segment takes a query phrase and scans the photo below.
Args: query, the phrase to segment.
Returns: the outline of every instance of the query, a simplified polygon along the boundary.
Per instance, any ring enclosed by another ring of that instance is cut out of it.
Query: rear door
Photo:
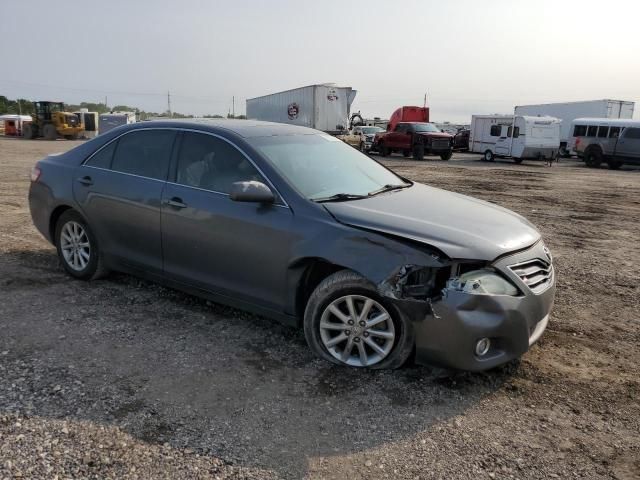
[[[102,148],[77,169],[73,187],[75,198],[97,237],[103,253],[131,267],[144,269],[158,274],[162,273],[162,257],[160,223],[160,208],[162,192],[166,181],[175,135],[174,130],[164,129],[132,130]]]
[[[285,303],[287,263],[290,255],[292,211],[281,201],[268,205],[232,201],[228,195],[234,182],[254,180],[270,184],[243,153],[223,138],[205,133],[183,132],[174,170],[163,194],[162,221],[162,237],[165,275],[180,282],[281,312]]]
[[[500,127],[500,136],[496,139],[495,151],[496,155],[507,156],[511,156],[512,136],[512,126],[502,125]]]
[[[623,131],[618,139],[616,150],[616,157],[626,157],[626,159],[635,163],[640,161],[640,127],[626,127]]]

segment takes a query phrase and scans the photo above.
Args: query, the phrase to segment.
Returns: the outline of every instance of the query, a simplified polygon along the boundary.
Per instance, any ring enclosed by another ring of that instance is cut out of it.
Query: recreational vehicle
[[[552,159],[557,156],[560,142],[560,120],[553,117],[535,117],[515,115],[473,115],[470,130],[469,151],[483,154],[484,161],[492,161],[497,157],[512,158],[516,163],[520,163],[525,159]]]

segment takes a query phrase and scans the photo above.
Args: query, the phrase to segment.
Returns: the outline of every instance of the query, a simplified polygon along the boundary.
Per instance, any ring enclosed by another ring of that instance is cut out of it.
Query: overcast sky
[[[372,1],[236,0],[232,1],[162,0],[109,0],[95,1],[3,0],[0,9],[0,95],[33,99],[58,99],[71,103],[108,100],[109,105],[126,104],[157,112],[167,109],[166,91],[172,92],[172,110],[189,114],[227,113],[235,94],[235,113],[244,113],[246,98],[316,83],[332,82],[359,90],[353,108],[368,117],[387,117],[399,105],[421,104],[426,91],[433,121],[469,122],[472,113],[510,113],[517,104],[609,98],[640,101],[640,1],[619,1],[501,1],[428,0]]]

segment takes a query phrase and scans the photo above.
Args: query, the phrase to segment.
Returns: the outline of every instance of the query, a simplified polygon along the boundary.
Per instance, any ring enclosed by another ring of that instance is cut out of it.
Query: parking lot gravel
[[[383,163],[410,179],[491,201],[524,215],[540,229],[555,258],[558,281],[556,304],[547,333],[522,359],[492,371],[475,374],[450,372],[410,365],[398,371],[346,370],[315,358],[306,347],[302,333],[266,319],[212,303],[120,273],[88,284],[65,276],[51,247],[31,225],[27,199],[30,169],[40,157],[78,145],[72,141],[31,141],[0,138],[0,478],[247,478],[532,479],[547,478],[640,479],[640,349],[638,266],[640,259],[640,170],[627,168],[617,171],[587,169],[574,158],[549,168],[540,163],[481,162],[478,155],[456,154],[449,163],[428,158],[422,162],[392,156]]]

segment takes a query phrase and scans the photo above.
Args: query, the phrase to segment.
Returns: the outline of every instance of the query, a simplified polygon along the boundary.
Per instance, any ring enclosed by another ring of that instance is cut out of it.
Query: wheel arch
[[[71,206],[66,204],[62,204],[57,206],[52,212],[50,216],[48,230],[51,239],[53,244],[56,245],[55,232],[57,223],[59,219],[63,213],[69,210],[73,210],[82,216],[82,214]]]
[[[295,296],[293,299],[293,312],[298,320],[299,325],[302,325],[302,320],[304,316],[304,312],[309,299],[316,287],[326,278],[336,272],[349,269],[348,267],[334,263],[325,259],[316,257],[310,257],[298,260],[295,265],[290,268],[290,277],[295,284],[291,286],[291,291],[295,292]]]

